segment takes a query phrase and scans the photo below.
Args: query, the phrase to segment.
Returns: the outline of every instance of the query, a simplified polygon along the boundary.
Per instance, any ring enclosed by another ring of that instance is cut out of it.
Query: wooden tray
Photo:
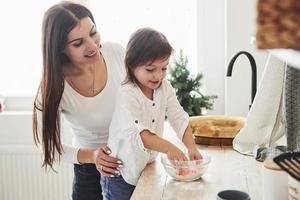
[[[198,144],[205,145],[222,146],[232,146],[232,144],[233,138],[215,138],[209,137],[195,136],[195,143]]]

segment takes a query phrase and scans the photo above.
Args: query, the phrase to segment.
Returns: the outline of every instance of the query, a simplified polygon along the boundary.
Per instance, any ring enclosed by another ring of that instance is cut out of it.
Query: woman
[[[105,146],[107,142],[109,126],[111,119],[115,102],[115,94],[125,76],[124,57],[124,49],[119,45],[112,43],[101,43],[94,19],[90,11],[82,5],[70,2],[62,2],[48,9],[44,16],[42,31],[43,73],[38,93],[35,102],[34,108],[33,131],[36,144],[42,143],[44,158],[43,166],[52,167],[56,159],[74,163],[73,199],[102,199],[100,180],[100,176],[114,176],[122,166],[122,162],[114,157],[109,156],[110,152],[109,148]],[[73,131],[73,143],[71,147],[61,141],[61,116],[67,121]]]

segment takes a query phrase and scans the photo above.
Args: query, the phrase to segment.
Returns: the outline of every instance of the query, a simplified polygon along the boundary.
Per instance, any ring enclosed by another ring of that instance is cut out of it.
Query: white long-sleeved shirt
[[[189,117],[178,102],[175,91],[167,80],[163,80],[161,85],[158,89],[154,90],[153,101],[146,97],[138,86],[133,84],[126,84],[122,86],[118,92],[115,110],[112,119],[109,131],[110,131],[108,142],[108,145],[112,151],[112,155],[122,160],[124,166],[120,170],[121,174],[127,183],[134,185],[136,185],[140,174],[147,164],[148,163],[153,162],[158,153],[145,148],[141,139],[140,134],[144,129],[161,136],[163,135],[164,123],[166,117],[177,134],[178,138],[182,140],[185,131],[189,122]]]
[[[66,80],[64,90],[60,104],[59,111],[62,115],[64,119],[70,127],[73,135],[72,144],[73,145],[63,144],[63,149],[64,151],[61,157],[61,160],[71,163],[78,163],[77,156],[79,148],[97,148],[107,144],[108,135],[109,131],[109,127],[114,109],[117,91],[120,87],[122,82],[124,81],[125,75],[124,59],[125,53],[124,48],[119,45],[114,43],[107,42],[102,44],[102,48],[100,50],[105,60],[107,71],[107,81],[105,87],[100,93],[93,97],[85,97],[80,94],[69,85]],[[42,125],[42,113],[37,110],[38,126],[39,133],[41,136]],[[39,96],[38,101],[38,107],[41,107],[41,99]]]

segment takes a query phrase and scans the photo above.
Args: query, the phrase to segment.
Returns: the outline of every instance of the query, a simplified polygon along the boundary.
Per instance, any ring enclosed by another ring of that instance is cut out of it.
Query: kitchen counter
[[[208,146],[198,145],[200,152],[210,154],[212,158],[211,162],[209,165],[208,169],[201,179],[190,182],[182,182],[173,180],[165,171],[160,161],[160,157],[158,157],[154,163],[148,165],[143,172],[141,176],[131,199],[136,200],[152,199],[155,200],[169,200],[180,199],[188,200],[192,199],[215,200],[218,192],[222,190],[231,189],[241,190],[247,192],[253,200],[262,200],[262,188],[261,169],[262,163],[258,162],[252,157],[246,156],[238,153],[231,148],[233,147],[223,146]],[[182,147],[179,141],[175,139],[175,135],[170,133],[173,131],[167,126],[167,131],[169,134],[168,139],[172,140],[172,142]]]

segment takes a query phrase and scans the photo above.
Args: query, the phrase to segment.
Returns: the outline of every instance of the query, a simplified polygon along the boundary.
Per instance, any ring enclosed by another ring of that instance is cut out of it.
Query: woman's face
[[[77,25],[69,32],[68,37],[68,41],[64,52],[68,57],[71,63],[72,63],[76,66],[77,65],[88,64],[92,64],[100,60],[100,55],[99,49],[100,43],[100,36],[93,21],[88,17],[84,17],[86,18],[81,19]]]
[[[166,76],[167,69],[169,62],[169,56],[168,58],[162,59],[157,60],[150,64],[139,66],[134,70],[134,75],[138,82],[139,82],[139,86],[141,87],[142,91],[157,89],[160,85],[162,81]]]

